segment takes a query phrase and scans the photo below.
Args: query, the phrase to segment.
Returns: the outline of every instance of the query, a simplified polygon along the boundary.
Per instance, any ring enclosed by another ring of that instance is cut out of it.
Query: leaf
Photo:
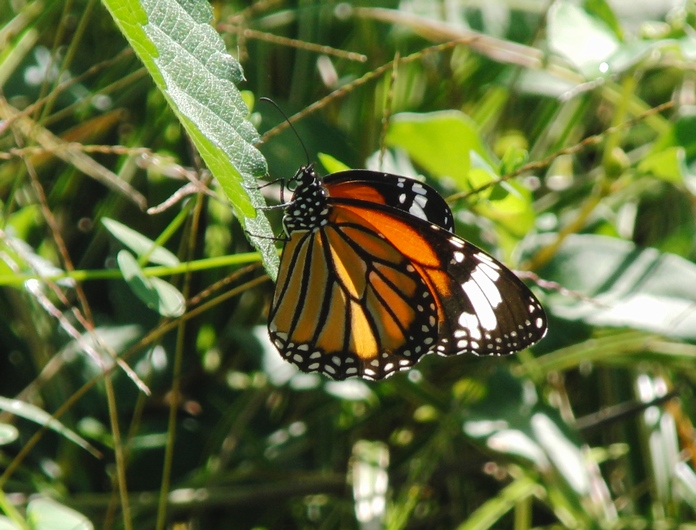
[[[21,530],[21,527],[19,526],[15,523],[9,518],[4,516],[0,516],[0,530]]]
[[[142,61],[174,111],[214,176],[218,179],[240,220],[250,234],[253,243],[260,250],[266,269],[273,278],[277,276],[278,258],[273,241],[274,236],[265,215],[256,215],[265,204],[255,179],[268,173],[265,160],[253,144],[258,141],[258,133],[247,119],[248,110],[235,84],[243,80],[242,67],[226,51],[222,40],[211,25],[212,13],[210,5],[202,0],[190,0],[179,3],[174,0],[144,0],[141,4],[135,0],[105,0],[105,4],[124,35]]]
[[[531,463],[540,471],[549,471],[558,459],[553,451],[561,451],[562,447],[546,446],[546,439],[560,440],[573,438],[556,410],[547,407],[539,400],[532,382],[518,380],[502,369],[496,369],[487,384],[488,392],[484,398],[471,406],[471,410],[464,422],[464,432],[471,437],[484,442],[489,448],[497,452],[522,458]],[[588,493],[589,488],[588,483],[576,486],[576,492]],[[573,439],[570,446],[579,446],[578,442]]]
[[[19,432],[17,428],[13,425],[5,423],[0,423],[0,445],[6,445],[12,442],[18,438]]]
[[[522,185],[515,182],[504,182],[492,188],[492,193],[489,200],[481,203],[477,203],[475,207],[477,213],[487,218],[495,221],[498,226],[503,228],[517,239],[521,239],[533,228],[536,216],[533,206],[531,192]]]
[[[64,426],[61,422],[54,418],[52,418],[50,414],[36,406],[16,399],[11,399],[0,396],[0,409],[9,412],[14,415],[21,417],[45,427],[49,428],[86,450],[95,456],[99,457],[100,453],[85,440],[73,431]]]
[[[27,518],[33,530],[93,530],[94,526],[85,516],[74,510],[51,499],[43,497],[39,497],[30,501],[27,507]]]
[[[589,79],[595,78],[601,74],[599,67],[601,63],[605,62],[619,49],[619,40],[603,21],[592,17],[588,13],[567,1],[562,1],[554,4],[549,12],[548,27],[548,43],[550,50],[564,57]]]
[[[678,52],[677,43],[665,40],[657,41],[647,41],[638,40],[622,43],[615,53],[607,60],[609,67],[606,72],[615,75],[626,71],[633,68],[640,63],[650,58],[650,55],[668,53],[672,51]]]
[[[685,151],[683,147],[671,147],[649,155],[640,162],[637,169],[641,172],[651,174],[656,177],[671,183],[679,184],[684,183],[685,176],[688,172],[685,162]]]
[[[505,152],[501,161],[500,173],[503,175],[511,174],[519,169],[529,161],[529,154],[527,150],[516,146],[510,146]]]
[[[535,494],[538,494],[539,486],[537,482],[527,477],[521,477],[516,479],[510,484],[503,488],[498,495],[486,501],[483,505],[476,509],[466,521],[458,526],[456,530],[481,530],[495,527],[495,525],[500,523],[500,519],[508,512],[512,510],[525,499]]]
[[[4,241],[0,241],[0,249],[3,253],[4,259],[0,261],[0,273],[6,275],[9,283],[21,284],[21,282],[15,282],[11,281],[18,271],[25,272],[29,274],[35,274],[42,278],[63,275],[65,271],[55,266],[52,262],[41,256],[28,244],[23,240],[16,237],[6,232],[4,236]],[[57,284],[66,287],[70,287],[74,286],[74,281],[70,278],[63,278],[56,281]]]
[[[350,168],[343,163],[332,156],[328,154],[323,153],[319,153],[318,158],[323,167],[327,170],[328,173],[333,173],[350,169]]]
[[[118,265],[128,285],[135,295],[149,307],[165,317],[179,317],[185,312],[185,300],[180,291],[166,281],[155,277],[149,278],[145,276],[136,259],[131,253],[122,249],[117,256]]]
[[[566,239],[551,262],[537,273],[543,278],[560,283],[563,287],[590,297],[590,301],[557,295],[553,296],[556,302],[549,307],[555,316],[572,321],[582,321],[593,326],[628,327],[696,342],[696,265],[674,254],[662,253],[655,249],[640,249],[630,242],[608,237],[589,235],[573,235]]]
[[[601,478],[583,452],[577,437],[566,425],[557,410],[545,404],[537,394],[533,383],[529,380],[518,380],[505,370],[497,368],[487,382],[488,392],[485,397],[470,407],[463,425],[465,434],[484,443],[488,449],[530,464],[535,473],[539,473],[549,492],[554,492],[555,497],[549,500],[577,518],[590,520],[586,511],[589,507],[594,512],[602,509],[600,501],[591,497],[591,492]]]
[[[180,263],[178,258],[167,249],[157,244],[153,241],[140,233],[119,222],[108,218],[103,218],[102,222],[109,232],[118,240],[133,251],[140,257],[147,255],[149,262],[166,266],[175,266]]]
[[[470,190],[469,173],[472,167],[470,151],[474,152],[491,167],[496,166],[493,156],[489,153],[480,136],[477,124],[464,113],[457,111],[442,111],[425,114],[407,113],[397,114],[392,119],[385,140],[387,145],[404,149],[415,162],[434,176],[453,178],[459,189]]]
[[[605,0],[585,0],[584,5],[585,9],[596,18],[604,22],[617,37],[621,38],[623,34],[623,29],[620,22],[609,3]]]

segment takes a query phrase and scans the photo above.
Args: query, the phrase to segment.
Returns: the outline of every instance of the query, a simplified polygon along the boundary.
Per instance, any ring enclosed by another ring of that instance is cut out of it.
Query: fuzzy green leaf
[[[244,79],[240,64],[227,53],[220,37],[211,25],[212,13],[209,4],[201,0],[146,0],[141,3],[134,0],[104,0],[106,5],[121,30],[144,64],[176,114],[211,171],[218,180],[232,204],[233,208],[262,254],[266,268],[273,278],[277,275],[278,258],[273,243],[273,233],[265,216],[256,214],[265,204],[255,179],[267,173],[265,159],[254,146],[259,137],[257,132],[248,120],[248,109],[236,85]]]

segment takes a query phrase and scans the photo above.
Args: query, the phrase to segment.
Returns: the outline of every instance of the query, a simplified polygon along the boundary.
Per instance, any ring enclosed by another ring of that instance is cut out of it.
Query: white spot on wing
[[[426,217],[425,213],[421,207],[414,203],[413,203],[409,209],[408,212],[412,215],[423,220],[427,220],[427,215]]]
[[[458,322],[461,328],[468,330],[468,336],[475,340],[479,340],[481,337],[481,331],[479,321],[476,315],[464,312],[459,315]]]
[[[411,188],[413,192],[420,195],[424,195],[427,194],[427,191],[423,185],[417,181],[413,181]]]
[[[498,307],[502,302],[501,294],[500,291],[494,282],[486,272],[487,267],[483,265],[478,265],[471,275],[472,280],[476,282],[491,306],[494,308]],[[498,277],[500,276],[494,271],[490,271]],[[487,330],[492,328],[484,326]]]
[[[473,279],[464,283],[462,287],[465,293],[469,297],[481,327],[487,330],[494,330],[497,326],[497,319],[494,312],[488,297],[488,293],[483,291],[478,282]],[[491,286],[495,289],[495,295],[497,295],[497,300],[496,305],[501,301],[499,292],[493,283],[487,280]],[[472,274],[472,277],[476,275],[477,271]]]

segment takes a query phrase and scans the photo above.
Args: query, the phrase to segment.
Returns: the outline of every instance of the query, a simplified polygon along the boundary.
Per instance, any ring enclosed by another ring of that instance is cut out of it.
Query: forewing
[[[381,172],[365,170],[350,170],[330,174],[322,179],[330,197],[385,205],[402,211],[451,231],[454,229],[454,220],[450,207],[436,190],[426,184],[412,178]]]

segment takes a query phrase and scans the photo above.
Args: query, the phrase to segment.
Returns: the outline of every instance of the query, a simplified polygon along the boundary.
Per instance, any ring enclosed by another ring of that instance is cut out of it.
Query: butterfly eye
[[[321,372],[337,380],[355,376],[377,380],[413,366],[427,353],[491,355],[509,354],[532,345],[545,336],[547,321],[543,308],[531,291],[507,268],[480,249],[453,234],[453,215],[438,192],[422,183],[394,175],[367,171],[346,171],[327,176],[320,183],[310,165],[296,173],[292,207],[285,209],[284,221],[289,237],[282,254],[279,275],[269,315],[269,335],[283,357],[307,372]]]

